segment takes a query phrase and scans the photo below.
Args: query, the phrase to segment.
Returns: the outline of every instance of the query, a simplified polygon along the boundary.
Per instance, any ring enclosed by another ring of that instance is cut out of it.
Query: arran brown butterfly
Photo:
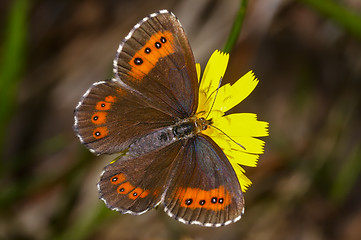
[[[105,167],[98,184],[100,197],[110,209],[125,213],[139,215],[159,205],[163,205],[166,214],[184,223],[206,226],[222,226],[239,220],[244,211],[244,199],[240,184],[234,170],[222,149],[208,136],[202,133],[212,124],[212,120],[196,116],[199,87],[194,57],[184,30],[175,16],[170,12],[163,10],[146,17],[135,25],[119,46],[114,62],[114,79],[94,83],[84,95],[75,110],[75,120],[74,129],[81,142],[92,152],[98,155],[103,154],[123,153],[115,161]]]

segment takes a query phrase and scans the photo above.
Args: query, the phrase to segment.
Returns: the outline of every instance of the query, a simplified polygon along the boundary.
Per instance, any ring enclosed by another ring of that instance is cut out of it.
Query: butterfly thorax
[[[182,120],[179,123],[172,127],[173,133],[176,138],[179,139],[189,138],[202,131],[207,129],[208,125],[209,123],[210,125],[210,121],[203,118],[200,118],[193,117]]]
[[[177,122],[171,126],[158,129],[138,139],[130,145],[127,155],[138,156],[167,146],[172,143],[176,141],[188,139],[193,137],[202,131],[207,129],[208,125],[211,124],[211,120],[206,120],[203,118],[190,117]]]

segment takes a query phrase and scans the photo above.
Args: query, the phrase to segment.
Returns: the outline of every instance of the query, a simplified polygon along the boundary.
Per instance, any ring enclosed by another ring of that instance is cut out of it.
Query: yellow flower
[[[225,73],[229,58],[229,55],[216,50],[212,55],[208,62],[200,82],[199,93],[199,101],[196,116],[200,118],[212,119],[212,124],[202,133],[212,138],[224,152],[231,164],[237,176],[243,192],[252,183],[244,174],[245,170],[240,166],[246,166],[255,167],[259,158],[259,154],[264,152],[264,146],[265,142],[254,137],[261,137],[268,136],[268,123],[263,121],[258,121],[255,113],[237,113],[226,115],[224,113],[238,104],[248,96],[254,89],[258,82],[251,70],[236,82],[233,85],[229,84],[219,87],[219,83]],[[200,77],[200,67],[197,63],[198,82]]]

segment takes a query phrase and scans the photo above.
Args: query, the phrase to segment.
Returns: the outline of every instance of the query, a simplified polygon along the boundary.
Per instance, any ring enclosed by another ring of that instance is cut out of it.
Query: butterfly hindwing
[[[155,150],[140,156],[132,156],[128,155],[122,156],[115,162],[106,166],[101,176],[98,186],[100,197],[106,204],[111,209],[125,213],[140,214],[154,207],[160,203],[161,199],[172,164],[182,146],[182,142],[176,142],[163,148]]]
[[[198,87],[195,63],[192,51],[184,31],[176,17],[171,13],[165,10],[152,14],[145,18],[135,25],[133,29],[120,45],[114,63],[114,73],[120,80],[133,89],[141,93],[152,104],[162,110],[180,118],[188,117],[195,113],[197,107],[198,95]]]
[[[172,217],[184,223],[196,224],[207,226],[222,226],[239,220],[244,210],[244,200],[242,191],[234,170],[223,152],[208,136],[203,135],[199,135],[188,140],[184,148],[177,157],[170,180],[169,186],[166,191],[164,199],[165,211]]]
[[[124,150],[136,139],[160,127],[168,126],[174,122],[175,118],[149,106],[143,99],[132,92],[128,90],[117,81],[110,80],[94,83],[91,88],[86,92],[75,110],[75,122],[74,127],[75,131],[82,143],[86,145],[90,150],[98,154],[107,153],[116,153]]]

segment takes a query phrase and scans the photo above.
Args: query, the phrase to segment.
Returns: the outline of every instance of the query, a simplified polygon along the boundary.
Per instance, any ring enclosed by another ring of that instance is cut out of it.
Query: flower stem
[[[241,0],[240,2],[240,6],[236,17],[231,30],[230,34],[226,43],[223,49],[223,52],[230,53],[236,43],[242,28],[243,23],[246,11],[247,6],[248,4],[248,0]]]

